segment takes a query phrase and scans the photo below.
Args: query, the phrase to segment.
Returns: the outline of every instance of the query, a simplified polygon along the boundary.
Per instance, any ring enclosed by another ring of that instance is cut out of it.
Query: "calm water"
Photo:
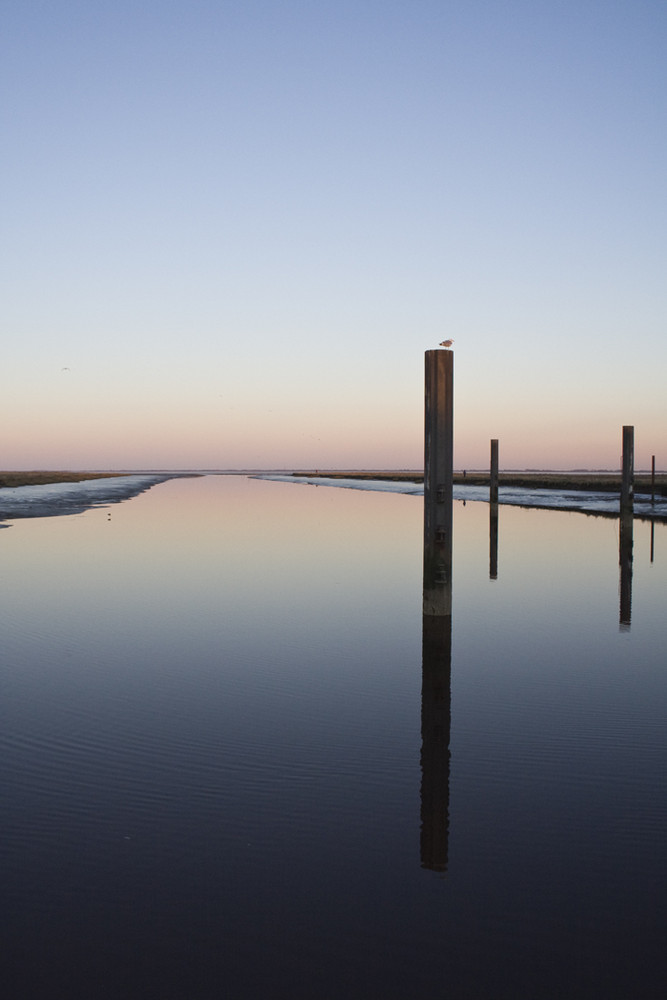
[[[224,476],[170,481],[122,504],[69,517],[17,521],[0,533],[2,617],[0,740],[3,977],[13,997],[244,998],[658,998],[667,989],[667,659],[666,654],[667,526],[635,522],[633,576],[620,579],[618,522],[570,513],[500,508],[496,579],[490,579],[489,506],[456,503],[452,629],[423,629],[421,610],[422,503],[419,497],[310,487]]]

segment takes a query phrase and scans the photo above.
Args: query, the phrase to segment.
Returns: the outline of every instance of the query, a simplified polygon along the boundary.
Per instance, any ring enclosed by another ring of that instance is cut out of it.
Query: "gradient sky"
[[[499,437],[501,467],[618,467],[622,424],[635,424],[636,466],[667,468],[667,4],[659,0],[57,0],[4,0],[0,12],[2,226],[0,295],[3,353],[0,369],[1,468],[46,468],[421,467],[423,459],[423,354],[447,336],[455,339],[455,465],[470,468],[488,465],[489,438]]]

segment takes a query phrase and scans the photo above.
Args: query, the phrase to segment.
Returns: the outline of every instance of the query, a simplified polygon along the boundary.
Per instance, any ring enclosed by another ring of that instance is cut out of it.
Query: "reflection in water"
[[[0,534],[4,573],[0,579],[0,789],[0,877],[3,887],[3,977],[24,987],[7,995],[44,997],[205,998],[224,992],[235,1000],[289,996],[290,1000],[467,997],[494,999],[664,996],[667,860],[665,605],[667,560],[633,562],[635,609],[632,637],[618,632],[618,541],[615,521],[503,507],[503,578],[489,584],[489,512],[479,502],[455,507],[457,577],[456,648],[449,614],[422,620],[423,690],[419,705],[420,502],[412,498],[210,476],[169,482],[107,512],[18,522]],[[648,549],[648,524],[635,522],[639,552]],[[450,654],[456,654],[450,731]],[[421,841],[415,800],[421,787]],[[656,549],[667,527],[656,524]]]
[[[490,507],[489,536],[489,575],[491,580],[496,580],[498,575],[498,503],[491,502]]]
[[[619,626],[622,631],[630,630],[631,623],[632,587],[633,553],[633,517],[631,512],[620,516],[619,545],[620,583],[620,597]]]
[[[422,737],[421,760],[421,828],[420,847],[421,867],[445,873],[448,862],[450,739],[451,715],[451,650],[452,616],[424,616],[423,622],[422,714],[421,719]]]

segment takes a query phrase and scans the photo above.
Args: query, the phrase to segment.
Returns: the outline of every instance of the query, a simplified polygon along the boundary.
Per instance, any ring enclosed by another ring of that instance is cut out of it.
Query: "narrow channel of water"
[[[160,998],[459,998],[658,997],[667,983],[667,901],[667,675],[664,608],[667,591],[667,526],[635,522],[630,571],[621,572],[618,523],[577,514],[501,507],[493,575],[489,505],[456,503],[452,627],[424,629],[421,614],[421,504],[414,497],[215,476],[168,481],[118,505],[71,516],[16,521],[0,535],[2,618],[0,677],[0,839],[5,965],[14,996]]]

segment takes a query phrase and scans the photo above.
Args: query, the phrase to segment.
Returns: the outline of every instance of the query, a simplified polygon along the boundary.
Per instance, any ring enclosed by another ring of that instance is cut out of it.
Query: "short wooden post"
[[[424,615],[451,615],[452,549],[453,486],[453,353],[449,350],[430,350],[425,353],[425,445],[424,468],[424,544],[423,611]]]
[[[633,512],[634,494],[634,426],[624,424],[622,439],[622,473],[620,507],[621,514]]]
[[[498,462],[499,444],[498,439],[491,439],[490,446],[490,500],[491,504],[498,504],[498,480],[499,476],[498,469]]]

